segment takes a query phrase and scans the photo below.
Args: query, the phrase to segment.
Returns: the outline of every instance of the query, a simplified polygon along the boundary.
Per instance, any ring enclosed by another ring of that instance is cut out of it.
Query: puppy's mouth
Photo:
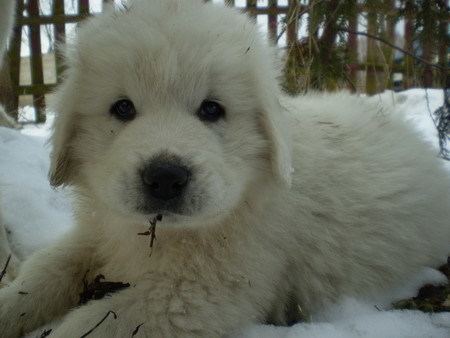
[[[164,216],[168,216],[172,218],[177,216],[180,217],[187,217],[189,218],[201,214],[203,209],[205,211],[205,194],[199,191],[189,191],[176,198],[166,200],[156,199],[148,196],[148,194],[140,193],[135,205],[135,208],[138,213],[145,216],[150,216],[160,214]]]
[[[154,207],[147,205],[142,205],[137,207],[137,212],[147,217],[152,217],[158,215],[160,215],[167,219],[167,217],[172,218],[178,216],[191,216],[192,214],[187,212],[180,206],[176,206],[174,207],[171,205],[166,206],[162,207]]]

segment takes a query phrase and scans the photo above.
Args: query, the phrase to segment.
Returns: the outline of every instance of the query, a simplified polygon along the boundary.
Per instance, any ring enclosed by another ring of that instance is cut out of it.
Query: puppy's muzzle
[[[175,162],[162,162],[156,163],[154,162],[147,165],[142,172],[142,181],[146,193],[154,199],[162,201],[168,201],[177,199],[181,197],[189,184],[191,173],[186,167],[179,165]]]

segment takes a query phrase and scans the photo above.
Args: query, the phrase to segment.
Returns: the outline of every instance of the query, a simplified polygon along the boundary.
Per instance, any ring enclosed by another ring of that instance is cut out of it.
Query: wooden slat
[[[38,85],[44,84],[42,54],[41,49],[40,25],[35,25],[30,27],[30,34],[29,38],[30,44],[31,70],[31,75],[32,83]],[[36,110],[36,120],[38,123],[42,123],[46,121],[45,110],[45,96],[41,94],[34,94],[33,97],[34,106]],[[29,0],[28,5],[28,12],[30,17],[39,17],[39,4],[38,0]]]
[[[289,10],[286,17],[287,27],[287,42],[288,46],[290,46],[295,43],[297,42],[298,36],[298,16],[300,9],[299,4],[297,0],[289,0],[288,2],[289,6]]]
[[[13,112],[18,116],[18,109],[19,103],[18,90],[20,79],[20,57],[21,51],[22,31],[22,27],[20,24],[16,24],[14,28],[10,47],[8,55],[10,63],[9,62],[11,83],[12,88],[17,95],[8,103],[7,108],[8,110]],[[24,0],[17,0],[16,17],[22,17],[24,9]]]
[[[414,8],[414,4],[413,0],[405,0],[405,28],[404,45],[404,49],[412,54],[414,51],[413,43],[414,29],[414,21],[415,21],[413,9]],[[405,62],[405,71],[403,83],[404,83],[404,88],[407,89],[414,86],[414,61],[410,56],[405,55],[404,64]]]
[[[65,29],[65,23],[59,23],[54,25],[54,30],[55,40],[57,44],[61,44],[65,43],[66,30]],[[61,52],[56,45],[55,52],[55,62],[57,78],[58,82],[60,81],[63,72],[63,68],[62,56]],[[53,0],[53,15],[64,15],[65,11],[65,7],[64,0]]]
[[[79,0],[79,13],[80,15],[85,16],[89,15],[89,0]]]
[[[247,0],[247,4],[246,7],[248,11],[248,15],[256,21],[257,15],[257,0]]]
[[[269,39],[275,43],[277,42],[278,28],[278,13],[275,13],[275,11],[274,12],[268,15],[268,25]],[[268,7],[273,10],[277,9],[277,0],[269,0]]]
[[[368,39],[367,44],[366,60],[367,64],[366,75],[366,93],[370,95],[376,94],[378,90],[377,75],[377,70],[372,65],[376,65],[378,60],[377,55],[377,51],[376,42],[372,39]],[[367,18],[368,26],[367,30],[369,34],[376,35],[377,21],[377,14],[374,10],[368,13]]]
[[[21,95],[43,95],[47,94],[51,92],[56,88],[57,84],[41,84],[39,85],[34,84],[30,85],[20,85],[17,90],[20,96]]]
[[[25,26],[39,25],[50,24],[54,24],[75,23],[84,20],[86,17],[86,15],[53,15],[51,16],[29,17],[21,17],[17,19],[17,24]]]
[[[287,14],[289,11],[289,6],[281,6],[272,8],[270,7],[256,7],[251,6],[243,9],[249,12],[250,12],[252,16],[261,15],[268,15]]]
[[[352,92],[356,91],[358,63],[358,38],[356,34],[349,33],[348,37],[347,46],[347,57],[349,61],[348,70],[348,76],[349,88]],[[355,9],[351,14],[349,18],[349,31],[357,31],[358,25],[358,14],[356,10],[357,0],[348,0],[350,5]]]
[[[48,15],[37,17],[21,17],[17,19],[17,24],[25,26],[37,25],[52,24],[76,23],[86,19],[87,14],[81,15],[58,15]],[[285,14],[289,12],[289,8],[290,7],[286,6],[273,7],[275,8],[267,7],[253,7],[243,8],[244,11],[250,12],[252,16],[261,15],[274,15]]]
[[[449,43],[449,39],[445,39],[445,40],[441,42],[440,46],[438,48],[438,57],[439,63],[443,70],[439,74],[440,81],[440,85],[444,88],[449,88],[450,84],[450,79],[449,64],[450,60],[448,58]],[[448,32],[448,22],[445,20],[441,20],[439,24],[440,35],[443,36]]]

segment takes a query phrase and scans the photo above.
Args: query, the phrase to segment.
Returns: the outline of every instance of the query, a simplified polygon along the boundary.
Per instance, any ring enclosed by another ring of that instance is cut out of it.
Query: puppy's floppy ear
[[[50,184],[54,187],[70,184],[76,172],[76,162],[73,155],[73,150],[71,144],[76,132],[76,120],[74,112],[74,90],[72,82],[68,81],[63,83],[56,93],[56,96],[51,108],[56,113],[51,140],[52,150],[50,157],[50,165],[49,178]]]
[[[262,125],[270,143],[270,158],[274,175],[283,183],[287,186],[290,187],[292,180],[293,167],[292,166],[292,152],[289,132],[285,118],[285,113],[277,98],[272,92],[269,96],[264,99],[264,106],[262,116]]]

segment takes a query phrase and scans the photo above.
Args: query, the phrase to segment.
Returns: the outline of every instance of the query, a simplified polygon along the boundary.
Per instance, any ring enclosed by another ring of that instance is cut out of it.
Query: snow
[[[70,190],[66,189],[52,190],[47,180],[49,147],[46,145],[54,116],[50,115],[46,125],[26,125],[20,132],[0,127],[0,189],[1,193],[0,213],[9,230],[13,249],[19,257],[26,257],[36,250],[46,246],[66,232],[72,225]],[[291,327],[278,327],[266,325],[253,326],[233,335],[235,337],[278,337],[343,338],[371,337],[420,338],[424,337],[439,338],[450,338],[450,312],[430,315],[415,311],[397,311],[389,310],[389,304],[393,301],[413,296],[421,286],[427,283],[446,283],[446,277],[435,269],[425,267],[402,286],[387,291],[375,300],[343,299],[325,312],[318,314],[308,323],[301,323]],[[429,114],[443,103],[443,94],[441,90],[412,89],[401,93],[386,92],[368,99],[377,101],[381,107],[393,106],[397,114],[401,114],[434,148],[437,155],[438,151],[437,133]],[[24,117],[31,116],[33,112],[27,108],[22,111]],[[443,162],[450,170],[450,163]]]
[[[327,321],[308,323],[298,324],[292,327],[258,326],[254,326],[245,330],[242,334],[235,336],[241,338],[291,337],[326,338],[392,338],[431,337],[441,338],[450,337],[450,313],[442,313],[438,315],[430,315],[416,311],[379,311],[374,307],[352,299],[348,299],[333,307],[334,315],[330,315]]]
[[[405,117],[405,120],[409,122],[420,132],[424,139],[438,149],[438,142],[436,128],[432,118],[431,117],[434,111],[441,106],[444,100],[443,91],[439,90],[411,89],[407,91],[398,93],[387,91],[382,94],[373,97],[372,100],[378,100],[383,104],[389,104],[393,105],[398,113]]]
[[[0,169],[1,213],[3,222],[8,225],[13,250],[19,258],[28,256],[37,249],[41,248],[52,242],[68,229],[72,222],[70,201],[68,197],[68,191],[51,190],[47,178],[47,174],[49,166],[48,149],[45,144],[46,139],[42,137],[34,137],[22,135],[18,131],[0,127],[0,150],[1,158]]]

